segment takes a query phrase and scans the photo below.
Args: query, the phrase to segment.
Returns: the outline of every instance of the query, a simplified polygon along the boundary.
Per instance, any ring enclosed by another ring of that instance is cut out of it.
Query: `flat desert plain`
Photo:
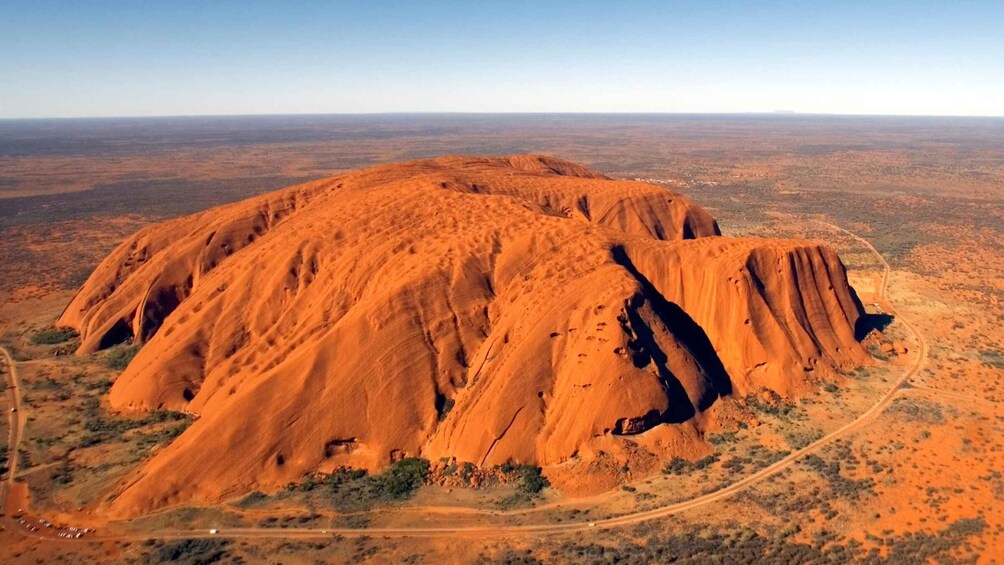
[[[0,121],[0,313],[3,511],[0,541],[11,561],[240,562],[708,562],[999,562],[1004,554],[1004,408],[1004,123],[1001,119],[614,115],[397,115],[22,121]]]

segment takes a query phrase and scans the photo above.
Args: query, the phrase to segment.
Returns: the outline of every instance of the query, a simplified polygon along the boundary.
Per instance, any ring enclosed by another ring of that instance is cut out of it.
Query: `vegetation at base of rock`
[[[247,508],[264,501],[268,499],[268,495],[260,491],[252,491],[243,497],[236,505],[242,508]]]
[[[122,346],[114,349],[109,352],[105,359],[106,366],[111,369],[119,371],[123,370],[128,366],[139,350],[139,346]]]
[[[709,443],[716,446],[736,442],[737,440],[737,436],[736,432],[725,432],[721,433],[715,433],[707,434],[706,438]]]
[[[135,429],[153,425],[178,422],[178,425],[163,428],[153,433],[144,435],[140,445],[147,447],[170,441],[182,433],[191,423],[192,419],[190,415],[184,413],[172,411],[154,411],[141,418],[107,418],[100,409],[100,404],[97,397],[88,397],[84,404],[84,414],[87,418],[84,429],[87,433],[79,443],[79,447],[87,447],[119,438],[124,434]]]
[[[410,499],[422,484],[436,484],[430,461],[420,458],[407,458],[396,462],[378,474],[369,474],[365,470],[342,467],[330,473],[315,473],[307,476],[299,482],[291,483],[277,496],[282,498],[298,495],[311,496],[315,502],[325,502],[340,512],[352,512]],[[533,465],[507,463],[490,469],[489,477],[481,486],[513,485],[515,492],[499,501],[501,507],[513,507],[528,504],[545,488],[549,486],[549,481],[543,476],[541,468]],[[469,462],[459,464],[454,463],[441,472],[446,476],[473,476],[478,468]],[[256,490],[233,504],[239,507],[246,508],[268,500],[268,496]]]
[[[790,415],[794,407],[792,404],[781,399],[774,402],[768,402],[754,395],[750,395],[745,399],[746,405],[760,413],[778,417],[784,417]]]
[[[710,466],[719,460],[720,455],[716,453],[694,461],[690,461],[679,457],[675,457],[665,465],[662,472],[665,474],[682,475],[697,470],[703,470]]]
[[[548,480],[542,475],[541,468],[531,465],[517,465],[506,463],[498,468],[503,474],[516,474],[516,492],[499,500],[497,504],[501,509],[507,509],[527,505],[549,484]]]
[[[286,495],[298,493],[324,492],[323,497],[336,509],[342,511],[353,511],[366,509],[378,504],[397,502],[409,499],[426,480],[430,467],[429,461],[419,458],[406,458],[396,462],[378,474],[370,475],[365,470],[346,468],[340,468],[328,474],[311,474],[299,483],[290,483],[286,488]]]
[[[549,481],[542,475],[542,469],[536,466],[523,464],[515,464],[507,463],[499,466],[499,470],[504,474],[516,474],[518,478],[516,485],[518,491],[530,494],[537,494],[549,485]]]
[[[428,460],[417,458],[406,458],[395,463],[389,468],[373,478],[372,491],[379,496],[395,500],[407,499],[423,484],[428,474],[430,465]]]
[[[63,343],[79,337],[78,331],[67,328],[52,328],[36,332],[31,338],[31,343],[35,345],[53,345]]]

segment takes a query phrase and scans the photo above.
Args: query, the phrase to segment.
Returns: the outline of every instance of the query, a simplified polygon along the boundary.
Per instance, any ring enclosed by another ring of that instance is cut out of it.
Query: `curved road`
[[[477,537],[567,533],[623,526],[671,516],[722,500],[738,493],[786,469],[802,457],[823,448],[875,418],[890,405],[903,385],[922,368],[927,358],[928,346],[922,335],[912,323],[888,305],[887,294],[891,267],[870,242],[851,232],[832,224],[820,222],[851,237],[865,246],[876,256],[884,268],[879,293],[888,311],[896,316],[914,336],[917,342],[918,353],[914,362],[901,376],[892,383],[889,390],[871,407],[852,421],[803,448],[792,452],[782,459],[719,490],[685,501],[671,504],[650,510],[587,522],[501,526],[371,528],[233,528],[219,531],[221,537],[322,538],[337,534],[346,537],[376,536],[399,537],[449,537],[468,536]],[[206,530],[163,530],[132,534],[96,534],[85,538],[68,540],[54,537],[41,531],[31,534],[22,530],[26,535],[58,541],[91,541],[198,538],[215,537]],[[13,375],[13,361],[7,357]]]

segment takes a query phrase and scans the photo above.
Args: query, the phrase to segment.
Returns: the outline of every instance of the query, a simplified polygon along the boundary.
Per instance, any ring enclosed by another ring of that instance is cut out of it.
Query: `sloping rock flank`
[[[835,369],[862,364],[867,357],[853,335],[861,311],[837,254],[812,242],[723,238],[711,215],[682,196],[649,184],[608,179],[583,167],[548,157],[527,155],[504,158],[444,158],[372,168],[287,189],[146,228],[125,241],[97,268],[58,321],[82,332],[82,353],[131,340],[145,345],[111,389],[111,406],[124,411],[167,409],[195,412],[197,421],[123,484],[109,511],[119,515],[135,515],[189,500],[213,501],[255,488],[276,489],[311,472],[345,465],[376,470],[400,456],[453,457],[483,465],[516,462],[556,465],[609,439],[676,425],[699,427],[700,415],[720,397],[767,387],[786,395],[799,392]]]

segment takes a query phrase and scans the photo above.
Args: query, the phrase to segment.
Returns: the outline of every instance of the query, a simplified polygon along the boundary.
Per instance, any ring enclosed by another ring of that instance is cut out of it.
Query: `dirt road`
[[[20,385],[17,374],[16,364],[7,349],[0,347],[0,363],[3,367],[6,381],[6,393],[8,398],[7,407],[7,415],[9,423],[8,454],[9,466],[7,478],[0,486],[0,515],[7,514],[6,506],[9,492],[12,489],[19,459],[18,454],[22,429],[24,424],[24,417],[21,405]],[[12,413],[9,408],[15,409]]]

